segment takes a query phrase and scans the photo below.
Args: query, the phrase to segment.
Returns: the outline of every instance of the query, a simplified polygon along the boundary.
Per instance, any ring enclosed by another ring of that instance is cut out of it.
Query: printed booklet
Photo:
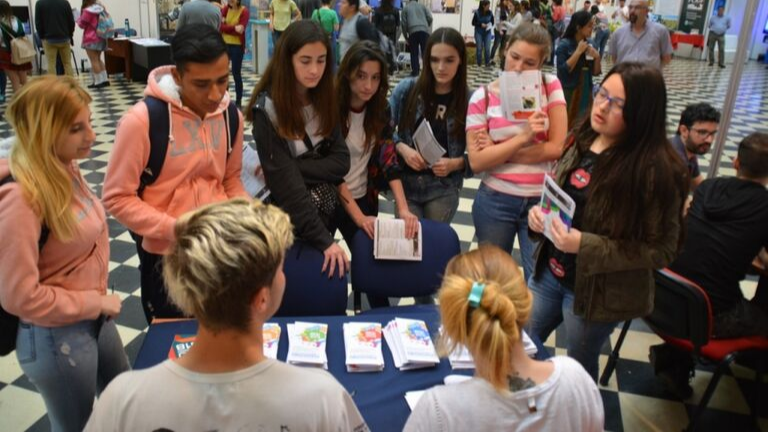
[[[380,323],[352,322],[343,324],[347,372],[372,372],[384,370],[384,361],[382,351],[382,327]]]
[[[417,235],[412,239],[405,238],[405,221],[401,219],[387,219],[377,218],[375,223],[374,244],[374,258],[384,260],[397,260],[422,261],[422,233],[421,224],[419,224]]]

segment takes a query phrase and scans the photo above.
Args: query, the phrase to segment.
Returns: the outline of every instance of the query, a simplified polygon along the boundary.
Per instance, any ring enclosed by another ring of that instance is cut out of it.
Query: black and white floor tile
[[[606,414],[606,429],[612,431],[680,431],[687,423],[688,415],[699,400],[712,374],[712,368],[698,369],[693,385],[695,394],[689,400],[681,401],[666,393],[655,380],[648,359],[648,346],[659,343],[658,338],[640,323],[635,323],[624,345],[617,370],[607,386],[601,387]],[[123,298],[123,311],[117,321],[119,331],[131,360],[135,358],[143,340],[146,327],[139,299],[138,261],[133,243],[125,228],[110,218],[109,223],[110,247],[109,282]],[[100,193],[117,123],[121,115],[142,97],[143,84],[127,82],[118,78],[112,80],[112,87],[92,92],[94,100],[91,106],[98,142],[89,158],[81,163],[83,174],[96,192]],[[730,69],[711,69],[703,62],[676,59],[665,71],[669,94],[668,130],[672,133],[682,110],[689,103],[704,101],[721,107],[730,79]],[[42,399],[22,373],[15,356],[0,357],[0,432],[45,431],[50,429]],[[750,62],[744,72],[719,175],[734,175],[731,158],[735,156],[737,141],[753,131],[768,132],[768,72],[762,64]],[[756,388],[751,370],[735,366],[721,381],[702,422],[702,431],[750,430],[750,408]],[[476,247],[471,217],[471,207],[480,179],[466,181],[453,227],[458,233],[464,250]],[[489,82],[496,74],[495,70],[471,66],[469,72],[471,88]],[[565,354],[563,332],[556,332],[545,344],[558,354]],[[768,431],[768,398],[763,397],[758,408],[761,430]],[[246,89],[252,88],[258,77],[249,70],[244,72]],[[10,127],[4,119],[0,119],[0,139],[11,135]],[[747,296],[752,296],[757,285],[753,279],[742,283]],[[393,207],[390,202],[382,202],[382,212],[391,216]],[[699,160],[705,174],[711,161],[708,155]],[[606,345],[600,364],[605,364],[609,350]],[[762,383],[762,395],[768,395],[766,384]],[[615,342],[619,332],[618,327],[610,341]],[[405,75],[401,73],[393,81],[397,82]],[[248,127],[246,139],[252,138]]]

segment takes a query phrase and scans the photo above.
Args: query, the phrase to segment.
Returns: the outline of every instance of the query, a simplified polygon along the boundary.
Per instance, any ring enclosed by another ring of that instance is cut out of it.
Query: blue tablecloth
[[[386,431],[401,431],[410,412],[404,397],[405,391],[422,390],[442,383],[445,376],[453,373],[468,375],[474,374],[474,370],[452,370],[447,359],[442,359],[438,367],[406,371],[399,371],[394,365],[388,345],[383,343],[383,353],[386,367],[382,372],[364,373],[350,373],[346,371],[342,324],[350,321],[379,322],[384,325],[395,317],[394,313],[378,315],[306,317],[294,318],[273,318],[268,321],[279,323],[282,329],[277,359],[285,360],[288,348],[287,330],[286,323],[297,321],[328,323],[327,355],[330,373],[349,391],[368,425],[373,432]],[[179,321],[151,325],[134,365],[135,370],[153,366],[166,359],[174,336],[178,334],[195,334],[197,330],[197,321]],[[438,340],[435,336],[439,328],[439,314],[435,311],[404,314],[396,316],[425,320],[433,336],[433,341]],[[539,342],[539,350],[547,356]]]

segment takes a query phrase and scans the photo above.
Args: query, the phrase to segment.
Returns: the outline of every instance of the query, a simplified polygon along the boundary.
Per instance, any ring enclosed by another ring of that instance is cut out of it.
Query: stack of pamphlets
[[[382,327],[380,323],[355,322],[350,322],[343,325],[347,372],[372,372],[384,370],[384,361],[382,351]]]
[[[289,348],[287,356],[287,363],[305,366],[311,366],[322,367],[328,370],[328,364],[326,352],[326,345],[328,329],[327,324],[303,322],[298,321],[296,322],[287,324],[288,337],[289,341]]]
[[[417,235],[411,239],[406,238],[405,233],[405,221],[401,219],[387,219],[377,218],[375,224],[374,247],[374,258],[381,260],[397,260],[418,261],[422,261],[422,233],[421,224],[419,224]]]
[[[406,370],[436,366],[440,362],[425,322],[421,320],[416,320],[401,318],[396,318],[387,324],[384,330],[384,335],[386,340],[390,347],[395,365],[399,370]]]
[[[474,369],[475,367],[473,357],[466,347],[462,345],[457,345],[454,351],[450,352],[448,356],[452,369]],[[523,329],[522,334],[522,342],[525,353],[530,357],[535,356],[538,350],[535,344]]]

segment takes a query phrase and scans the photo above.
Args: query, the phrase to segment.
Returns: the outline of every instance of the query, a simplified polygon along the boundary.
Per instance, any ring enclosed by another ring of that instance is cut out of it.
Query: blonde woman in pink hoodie
[[[0,229],[3,239],[0,249],[0,302],[5,310],[20,318],[16,344],[16,354],[21,368],[43,397],[53,431],[81,431],[91,414],[94,397],[118,374],[130,368],[113,320],[121,311],[120,297],[106,292],[109,256],[108,233],[104,209],[81,175],[76,160],[87,157],[96,138],[90,120],[90,97],[73,78],[47,75],[33,80],[23,87],[8,107],[6,115],[15,132],[9,155],[0,159]]]

